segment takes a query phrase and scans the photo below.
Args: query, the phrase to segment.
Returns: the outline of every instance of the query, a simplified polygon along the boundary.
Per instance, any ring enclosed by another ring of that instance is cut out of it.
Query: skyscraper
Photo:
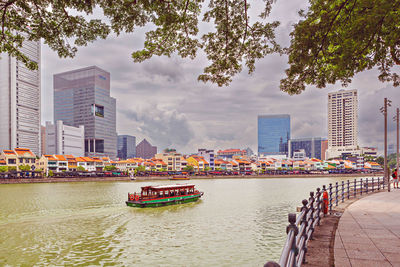
[[[133,158],[136,157],[136,138],[135,136],[127,135],[118,135],[118,158],[123,159]]]
[[[258,115],[258,154],[269,155],[287,155],[288,151],[288,142],[290,139],[291,128],[290,127],[290,115],[286,114],[279,114],[275,115]]]
[[[116,113],[116,99],[110,96],[110,73],[95,66],[83,68],[54,75],[54,121],[62,120],[66,126],[67,125],[78,127],[84,124],[85,134],[85,156],[108,156],[111,158],[116,158],[117,152]]]
[[[345,155],[359,155],[360,151],[358,145],[358,103],[357,90],[341,90],[328,94],[328,148],[326,158],[342,157]]]
[[[21,62],[6,54],[0,54],[0,150],[7,149],[13,149],[18,147],[27,148],[36,154],[40,156],[41,145],[40,145],[41,95],[40,61],[41,53],[40,41],[30,41],[24,40],[21,50],[28,58],[38,64],[38,70],[30,70]]]

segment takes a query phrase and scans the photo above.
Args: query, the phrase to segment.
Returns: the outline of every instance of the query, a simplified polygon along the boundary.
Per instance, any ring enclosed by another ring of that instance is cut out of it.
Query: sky
[[[197,81],[197,77],[207,65],[207,59],[200,51],[196,60],[182,59],[176,56],[169,57],[155,57],[142,63],[134,63],[130,53],[143,47],[145,29],[139,29],[135,33],[109,37],[105,40],[99,40],[80,48],[74,59],[61,59],[46,45],[42,44],[42,124],[53,119],[53,74],[95,65],[111,73],[111,96],[117,98],[117,133],[136,136],[137,143],[145,138],[161,150],[165,148],[176,148],[179,152],[186,153],[196,152],[198,148],[219,149],[251,147],[252,151],[257,152],[257,115],[276,114],[291,114],[291,138],[314,137],[327,137],[327,93],[343,89],[340,83],[321,89],[310,86],[300,95],[291,96],[279,90],[279,82],[284,76],[284,71],[287,67],[287,56],[269,55],[257,62],[255,72],[250,76],[245,69],[226,87],[219,87],[214,84]],[[359,145],[377,147],[382,153],[383,145],[383,117],[379,110],[386,96],[393,101],[393,106],[389,110],[389,125],[388,142],[395,144],[395,126],[392,120],[396,107],[400,107],[400,89],[378,81],[376,69],[357,74],[347,89],[357,89],[359,96]],[[273,6],[270,20],[279,20],[281,24],[276,31],[278,42],[284,46],[289,46],[289,34],[299,18],[298,11],[307,7],[308,0],[279,0]],[[251,12],[259,12],[254,7]]]

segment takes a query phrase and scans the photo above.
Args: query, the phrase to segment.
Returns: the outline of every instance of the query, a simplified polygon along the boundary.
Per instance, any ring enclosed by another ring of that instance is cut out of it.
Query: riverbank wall
[[[0,184],[12,184],[35,183],[48,183],[71,182],[101,182],[124,181],[131,181],[131,177],[82,177],[74,178],[70,177],[60,178],[47,177],[45,178],[0,178]],[[233,176],[194,176],[190,179],[259,179],[282,178],[313,178],[330,177],[347,178],[355,177],[353,178],[362,177],[377,177],[383,175],[379,173],[359,173],[355,174],[329,174],[287,175],[263,175]],[[172,177],[164,176],[149,176],[147,177],[136,177],[136,180],[132,181],[151,181],[164,180],[168,180]],[[180,182],[177,180],[173,182]]]

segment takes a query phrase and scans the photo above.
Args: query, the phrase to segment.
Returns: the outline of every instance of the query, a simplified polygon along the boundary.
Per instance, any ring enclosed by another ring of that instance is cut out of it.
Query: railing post
[[[309,209],[311,222],[310,223],[310,228],[309,228],[311,231],[310,240],[314,239],[312,238],[314,230],[313,226],[314,222],[314,203],[315,199],[314,196],[314,192],[310,192],[309,204],[310,208]]]
[[[298,253],[298,248],[296,247],[296,243],[298,232],[298,228],[295,223],[296,223],[296,214],[294,213],[289,213],[288,218],[289,224],[286,229],[287,234],[289,234],[290,230],[293,229],[294,235],[293,241],[291,245],[291,250],[293,253],[295,258],[297,257]],[[296,262],[296,260],[293,261]]]
[[[306,244],[307,238],[308,238],[307,233],[308,222],[307,220],[308,208],[307,206],[308,202],[305,198],[302,202],[303,206],[301,209],[303,212],[304,210],[304,215],[303,217],[300,225],[303,225],[304,223],[304,230],[302,234],[302,235],[304,238],[304,244]],[[303,263],[305,263],[305,255],[307,251],[307,246],[305,245],[304,248],[300,248],[300,250],[303,249],[305,253],[304,254]]]
[[[378,186],[377,190],[380,191],[380,179],[381,178],[377,177],[377,182]]]
[[[347,199],[350,199],[350,182],[351,181],[347,180]]]
[[[354,179],[354,190],[353,195],[354,193],[354,198],[356,198],[356,191],[357,189],[356,184],[356,182],[357,184],[356,179]]]
[[[326,215],[325,211],[327,207],[325,206],[325,202],[323,198],[322,202],[322,206],[324,215],[325,218],[326,216]],[[326,191],[326,185],[323,185],[322,194]]]
[[[372,177],[372,192],[374,192],[374,177]]]
[[[331,215],[332,213],[332,200],[333,202],[332,193],[332,183],[330,183],[329,186],[329,209]]]
[[[360,193],[362,196],[363,190],[363,180],[361,177],[360,182],[360,190],[361,188]]]
[[[317,207],[317,219],[316,217],[317,221],[317,225],[319,226],[320,224],[320,220],[321,204],[321,195],[320,188],[317,188],[316,191],[317,191],[316,195]]]
[[[341,184],[342,188],[341,192],[342,191],[341,197],[342,203],[344,202],[344,198],[345,188],[344,181],[342,181],[342,186]]]
[[[335,192],[336,206],[338,206],[338,193],[339,189],[338,182],[336,182],[335,189],[336,189]]]
[[[366,192],[368,195],[368,178],[366,178]]]

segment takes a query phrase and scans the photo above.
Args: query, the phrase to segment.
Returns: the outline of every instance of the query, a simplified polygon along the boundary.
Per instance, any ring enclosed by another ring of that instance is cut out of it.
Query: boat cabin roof
[[[142,187],[142,191],[147,190],[155,191],[170,190],[176,189],[191,188],[195,186],[194,184],[177,184],[175,185],[166,185],[154,186],[150,186]]]

